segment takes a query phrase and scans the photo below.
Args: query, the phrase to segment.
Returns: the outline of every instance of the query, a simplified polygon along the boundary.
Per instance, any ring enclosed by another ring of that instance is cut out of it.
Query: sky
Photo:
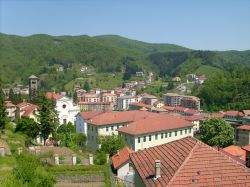
[[[88,35],[93,36],[98,35],[111,34],[120,35],[132,39],[153,43],[171,43],[187,47],[192,49],[209,50],[246,50],[250,49],[250,0],[149,0],[0,0],[0,32],[7,34],[12,34],[25,36],[35,34],[64,35]]]

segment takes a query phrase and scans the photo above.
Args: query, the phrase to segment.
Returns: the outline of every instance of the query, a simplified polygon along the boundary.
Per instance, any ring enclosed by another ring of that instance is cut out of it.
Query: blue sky
[[[90,36],[108,34],[114,34],[142,41],[156,43],[172,43],[188,47],[193,49],[210,50],[245,50],[250,49],[250,0],[149,0],[0,0],[0,32],[10,34],[25,35],[29,35],[41,33],[53,35],[82,35],[86,34]]]

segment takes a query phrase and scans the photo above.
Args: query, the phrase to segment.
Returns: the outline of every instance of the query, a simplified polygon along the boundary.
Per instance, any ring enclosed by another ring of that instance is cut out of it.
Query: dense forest
[[[236,66],[227,71],[226,71],[213,77],[206,81],[202,87],[198,92],[198,95],[201,99],[203,105],[203,109],[211,111],[228,110],[237,110],[250,109],[250,69],[246,68],[243,68]]]

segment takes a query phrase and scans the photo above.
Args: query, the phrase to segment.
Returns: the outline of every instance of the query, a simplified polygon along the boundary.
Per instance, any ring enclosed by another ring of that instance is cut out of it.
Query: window
[[[94,141],[94,136],[92,136],[92,141]]]
[[[96,129],[96,134],[98,132],[98,128],[96,126],[95,131]]]
[[[138,137],[138,143],[140,143],[140,137]]]
[[[66,108],[66,104],[63,104],[62,107],[64,110]]]
[[[180,130],[180,135],[182,135],[182,130]]]
[[[177,136],[177,131],[175,131],[175,136]]]
[[[149,141],[151,141],[151,135],[149,135]]]
[[[143,137],[143,142],[146,142],[146,136]]]
[[[167,138],[167,134],[169,133],[165,132],[165,138]]]
[[[173,132],[169,132],[169,137],[171,137],[172,133]]]
[[[161,139],[163,139],[164,135],[163,137],[163,133],[161,133]]]
[[[107,128],[106,126],[106,132],[110,131],[109,130],[108,126]]]
[[[91,130],[93,131],[93,126],[91,126]]]
[[[117,125],[117,130],[119,127],[119,125]]]
[[[158,138],[158,134],[155,134],[155,140],[159,139]]]
[[[114,128],[113,127],[112,125],[111,128],[112,132]]]
[[[187,134],[187,129],[185,129],[185,134]]]
[[[191,133],[191,127],[189,130],[189,133]]]

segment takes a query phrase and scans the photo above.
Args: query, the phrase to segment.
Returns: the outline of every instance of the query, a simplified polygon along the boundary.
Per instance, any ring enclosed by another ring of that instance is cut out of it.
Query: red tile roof
[[[15,105],[10,101],[5,101],[4,103],[5,107],[15,107],[17,105]]]
[[[226,155],[192,137],[187,137],[182,139],[158,146],[153,147],[137,152],[130,154],[130,158],[143,182],[147,186],[163,186],[161,187],[169,186],[173,187],[200,186],[250,186],[250,170],[240,163],[232,159]],[[161,176],[154,180],[155,170],[155,160],[161,160]]]
[[[164,107],[160,107],[169,111],[171,111],[175,110],[175,107],[169,106],[162,106]]]
[[[243,113],[247,115],[250,115],[250,110],[243,110]]]
[[[59,99],[63,97],[65,95],[62,94],[50,92],[47,92],[46,95],[46,97],[50,100],[54,101]]]
[[[206,117],[211,118],[223,118],[224,116],[224,114],[222,113],[213,113],[206,115]]]
[[[248,125],[241,125],[243,126],[239,126],[238,129],[250,131],[250,126]]]
[[[177,107],[176,106],[174,110],[183,111],[187,111],[188,109],[189,108],[178,106]]]
[[[147,108],[151,108],[153,106],[142,103],[133,102],[129,104],[129,105],[141,107]]]
[[[127,147],[125,147],[119,151],[117,151],[119,152],[111,157],[111,158],[114,169],[117,169],[123,164],[129,160],[129,154],[134,152],[133,150],[126,146]]]
[[[25,101],[23,101],[15,106],[19,107],[17,108],[21,108],[29,104],[30,103],[26,103],[28,102],[24,100]]]
[[[96,104],[101,105],[109,105],[112,103],[110,102],[80,102],[77,104],[82,105],[98,105]]]
[[[241,148],[245,150],[249,152],[250,152],[250,145],[248,145]]]
[[[97,116],[96,116],[90,120],[86,121],[89,123],[94,125],[98,125],[98,126],[111,124],[122,123],[126,123],[136,121],[140,119],[142,119],[157,116],[158,114],[153,113],[145,111],[133,110],[133,111],[115,112],[104,113]]]
[[[29,117],[30,114],[38,108],[38,106],[36,105],[30,104],[30,105],[22,109],[22,111],[23,111],[25,112],[21,115],[24,117]]]
[[[104,111],[100,110],[102,111],[94,111],[80,112],[80,115],[86,120],[88,120],[96,116],[106,112],[112,112],[110,111]]]
[[[192,123],[182,119],[181,118],[170,115],[160,115],[156,117],[146,118],[148,119],[142,119],[129,124],[128,126],[125,126],[118,129],[119,132],[122,132],[127,134],[136,135],[145,134],[150,133],[163,131],[172,129],[176,129],[186,127],[193,127],[194,125]]]
[[[238,111],[227,111],[226,110],[225,115],[232,116],[243,116],[243,113]]]
[[[232,155],[245,161],[246,159],[246,151],[242,149],[242,147],[234,145],[233,145],[223,148],[223,152],[224,151]]]
[[[202,114],[198,115],[186,116],[185,115],[184,119],[190,121],[194,121],[203,119],[205,116]]]

